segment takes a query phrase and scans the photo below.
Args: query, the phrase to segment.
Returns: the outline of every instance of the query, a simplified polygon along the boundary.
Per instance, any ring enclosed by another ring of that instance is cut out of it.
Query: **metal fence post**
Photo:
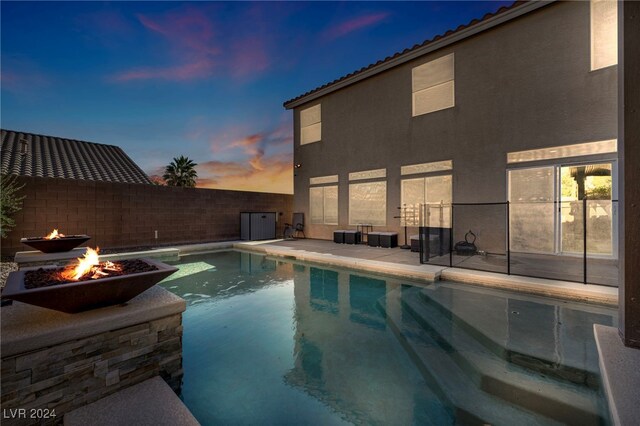
[[[587,199],[586,195],[583,199],[583,276],[583,283],[587,285]]]
[[[507,218],[506,223],[506,227],[507,247],[507,274],[509,275],[511,274],[510,255],[510,203],[508,200],[506,203],[506,214]]]
[[[451,220],[450,241],[449,249],[450,249],[449,257],[450,263],[449,261],[449,266],[452,267],[453,265],[453,243],[454,223],[454,205],[455,204],[451,203]]]

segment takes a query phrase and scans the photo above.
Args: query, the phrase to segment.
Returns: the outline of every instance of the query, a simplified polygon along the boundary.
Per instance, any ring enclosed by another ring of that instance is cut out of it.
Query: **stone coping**
[[[268,255],[287,258],[293,258],[304,261],[309,262],[361,270],[410,279],[419,280],[434,281],[438,279],[440,272],[443,268],[430,265],[413,265],[399,264],[388,262],[355,258],[295,249],[288,247],[271,245],[267,243],[259,244],[236,243],[232,248],[267,254]]]
[[[63,260],[68,260],[82,256],[86,252],[86,247],[76,247],[70,251],[57,253],[45,253],[35,250],[17,252],[14,257],[14,262],[19,265],[50,262],[55,262]]]
[[[428,265],[409,265],[390,262],[371,260],[314,252],[283,246],[274,245],[267,242],[241,242],[233,245],[234,249],[251,251],[279,257],[294,258],[298,260],[359,270],[421,281],[450,280],[470,284],[503,289],[525,293],[582,302],[599,304],[614,307],[618,306],[618,288],[529,277],[502,274],[498,273]]]
[[[594,333],[599,356],[599,361],[602,380],[609,407],[612,422],[616,425],[626,426],[637,425],[640,418],[640,406],[638,402],[638,389],[640,389],[640,349],[625,347],[619,334],[618,328],[594,324]]]
[[[81,426],[90,425],[113,426],[127,425],[150,426],[169,426],[180,425],[191,426],[200,424],[169,386],[160,377],[156,376],[143,382],[117,392],[90,404],[65,414],[64,419],[64,426]]]
[[[240,241],[226,241],[224,242],[220,242],[202,243],[183,245],[178,246],[174,247],[179,251],[179,254],[192,254],[201,253],[219,250],[229,249],[233,248],[234,244]]]
[[[186,309],[186,302],[181,298],[159,286],[156,285],[125,304],[92,310],[75,314],[68,314],[15,301],[10,306],[5,306],[0,309],[1,329],[2,336],[0,349],[3,357],[10,356],[65,342],[90,336],[165,317],[182,312]]]
[[[564,299],[581,302],[601,304],[614,307],[618,307],[618,289],[613,287],[537,278],[503,274],[499,273],[455,268],[445,268],[440,275],[440,279],[496,288]]]

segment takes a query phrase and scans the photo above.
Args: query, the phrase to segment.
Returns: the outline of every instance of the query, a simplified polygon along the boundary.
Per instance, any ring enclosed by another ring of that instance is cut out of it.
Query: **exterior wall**
[[[400,167],[404,165],[453,159],[453,201],[457,203],[506,202],[506,152],[617,138],[617,66],[590,72],[590,2],[558,2],[332,93],[296,108],[294,115],[294,163],[302,165],[294,172],[294,210],[309,213],[309,177],[339,174],[339,226],[307,225],[307,236],[330,239],[332,230],[348,227],[348,172],[387,167],[387,230],[400,231],[397,207],[400,203]],[[411,68],[455,52],[455,107],[412,118]],[[299,110],[318,103],[322,103],[322,142],[299,146]],[[493,238],[504,242],[504,234]],[[504,217],[499,224],[504,229]]]
[[[92,247],[117,248],[163,245],[177,243],[218,241],[240,239],[240,211],[277,211],[277,235],[282,235],[285,222],[291,222],[293,195],[220,190],[200,189],[48,178],[33,178],[21,177],[20,182],[26,184],[20,193],[26,196],[22,210],[15,214],[16,226],[2,242],[2,255],[10,255],[28,248],[19,242],[21,237],[45,235],[55,228],[66,234],[87,234],[93,238],[87,243]],[[156,229],[159,236],[155,240]]]
[[[159,375],[179,394],[183,375],[182,364],[182,314],[175,314],[170,316],[68,342],[2,358],[1,364],[2,378],[2,405],[5,415],[2,423],[8,425],[45,424],[59,424],[66,413],[123,389]],[[47,414],[55,410],[55,416],[47,419],[30,418],[30,409],[44,409]],[[26,418],[18,415],[10,416],[10,409],[26,409]]]

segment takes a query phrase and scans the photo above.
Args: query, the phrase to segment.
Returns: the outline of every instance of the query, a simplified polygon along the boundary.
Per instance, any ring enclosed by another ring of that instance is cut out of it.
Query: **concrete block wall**
[[[65,413],[140,382],[159,375],[179,394],[182,380],[182,315],[178,313],[169,316],[59,344],[2,358],[0,366],[2,376],[1,393],[1,405],[5,415],[2,421],[4,425],[59,424]],[[10,409],[25,409],[25,416]],[[56,414],[43,419],[42,413]],[[45,411],[30,411],[40,409]]]
[[[113,183],[65,179],[21,177],[19,181],[25,185],[21,192],[25,197],[22,210],[14,215],[16,226],[2,242],[2,255],[10,255],[28,248],[19,242],[21,237],[43,236],[55,228],[66,234],[88,234],[93,238],[87,244],[93,247],[118,248],[165,245],[169,244],[231,240],[240,239],[240,211],[278,211],[277,235],[282,236],[285,222],[291,222],[293,195],[252,192]],[[155,231],[159,234],[156,240]]]

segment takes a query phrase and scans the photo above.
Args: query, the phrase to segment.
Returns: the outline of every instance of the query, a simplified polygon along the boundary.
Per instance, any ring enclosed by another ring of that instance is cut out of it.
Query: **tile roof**
[[[519,0],[514,2],[510,5],[501,7],[495,12],[485,14],[481,19],[472,19],[469,23],[460,25],[455,30],[449,30],[442,34],[437,35],[432,38],[414,46],[403,50],[385,58],[339,78],[309,91],[288,101],[284,102],[283,106],[288,109],[296,106],[291,104],[306,97],[344,81],[352,78],[403,56],[408,56],[415,51],[426,47],[445,38],[449,37],[462,31],[493,18],[524,4],[531,2],[533,0]]]
[[[35,177],[60,178],[127,183],[152,184],[148,177],[134,161],[130,159],[120,147],[115,146],[54,137],[0,129],[2,142],[1,147],[1,173]],[[20,153],[23,144],[23,140],[27,142],[27,151],[24,155]]]

